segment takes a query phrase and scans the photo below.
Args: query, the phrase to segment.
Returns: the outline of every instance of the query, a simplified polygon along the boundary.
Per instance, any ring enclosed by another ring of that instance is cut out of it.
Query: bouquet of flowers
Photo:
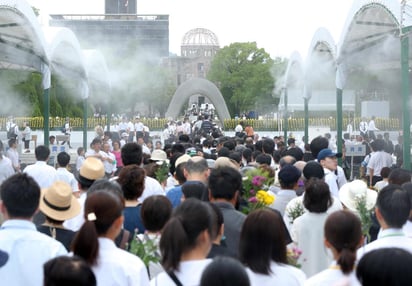
[[[245,205],[241,211],[247,214],[256,209],[262,208],[270,205],[275,201],[275,196],[267,192],[268,188],[274,182],[274,177],[271,177],[269,172],[263,169],[259,168],[247,171],[243,179],[243,192],[242,197],[245,203]]]
[[[294,246],[287,248],[287,258],[288,264],[294,266],[298,268],[301,268],[301,264],[298,262],[300,255],[301,257],[302,252],[298,247]]]

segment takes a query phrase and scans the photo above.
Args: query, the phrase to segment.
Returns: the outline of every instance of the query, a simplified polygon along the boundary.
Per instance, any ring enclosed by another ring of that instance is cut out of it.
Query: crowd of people
[[[350,182],[337,160],[343,155],[334,149],[328,136],[319,136],[300,147],[293,138],[259,138],[255,132],[240,123],[234,137],[223,136],[212,124],[207,131],[202,118],[198,129],[191,125],[176,133],[173,140],[151,144],[144,128],[140,129],[139,118],[135,118],[133,132],[125,119],[122,129],[109,131],[99,130],[87,150],[79,147],[76,167],[69,170],[70,154],[61,151],[56,157],[57,167],[49,166],[50,148],[42,144],[35,148],[36,163],[22,169],[13,164],[13,150],[17,140],[10,138],[7,154],[0,144],[0,186],[2,222],[0,230],[0,277],[5,285],[260,285],[408,285],[412,278],[411,266],[412,258],[412,190],[411,173],[387,160],[388,143],[378,138],[367,143],[373,153],[362,159],[367,160],[365,176]],[[247,213],[241,212],[248,203],[245,197],[244,179],[252,170],[262,170],[271,177],[270,184],[262,189],[276,199],[269,204]],[[144,256],[134,251],[143,248]]]

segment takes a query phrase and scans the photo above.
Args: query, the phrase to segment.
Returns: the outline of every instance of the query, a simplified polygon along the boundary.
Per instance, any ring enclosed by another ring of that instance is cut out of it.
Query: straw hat
[[[176,169],[179,164],[187,162],[190,158],[191,160],[191,156],[187,155],[188,154],[184,154],[179,157],[178,158],[175,163],[175,164]]]
[[[368,210],[371,210],[375,205],[377,197],[377,192],[368,188],[365,182],[361,180],[354,180],[353,182],[347,183],[340,188],[339,193],[339,199],[348,209],[352,211],[357,212],[357,202],[364,196],[366,200],[366,206]]]
[[[103,162],[99,159],[93,157],[89,157],[84,160],[84,161],[77,176],[77,180],[83,185],[87,186],[91,186],[95,180],[100,179],[104,177],[105,173]]]
[[[47,216],[55,220],[59,221],[63,221],[74,217],[79,214],[81,209],[80,204],[77,199],[73,196],[71,187],[66,182],[60,181],[56,181],[48,188],[42,189],[42,193],[39,207],[42,212]]]
[[[157,149],[155,149],[151,154],[150,160],[155,161],[156,161],[157,164],[162,165],[164,161],[165,162],[167,163],[170,161],[167,158],[167,154],[163,150]]]

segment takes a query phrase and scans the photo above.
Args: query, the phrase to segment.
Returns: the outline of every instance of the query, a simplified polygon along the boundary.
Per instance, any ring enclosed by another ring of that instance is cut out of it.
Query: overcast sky
[[[221,48],[234,42],[257,42],[258,48],[264,48],[274,58],[278,56],[287,58],[295,50],[305,57],[314,33],[318,28],[323,27],[329,30],[336,43],[338,43],[349,11],[353,1],[349,0],[227,0],[137,0],[137,14],[169,14],[169,33],[170,51],[179,55],[181,42],[185,33],[194,28],[206,28],[217,34]],[[61,14],[67,13],[83,14],[81,13],[104,14],[104,0],[28,0],[28,2],[45,12]]]

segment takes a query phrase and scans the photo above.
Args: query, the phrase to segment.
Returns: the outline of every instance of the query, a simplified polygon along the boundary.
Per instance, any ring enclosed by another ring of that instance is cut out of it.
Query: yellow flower
[[[256,195],[256,198],[259,202],[264,204],[265,205],[270,205],[274,202],[275,198],[274,196],[270,194],[263,190],[259,190]]]

